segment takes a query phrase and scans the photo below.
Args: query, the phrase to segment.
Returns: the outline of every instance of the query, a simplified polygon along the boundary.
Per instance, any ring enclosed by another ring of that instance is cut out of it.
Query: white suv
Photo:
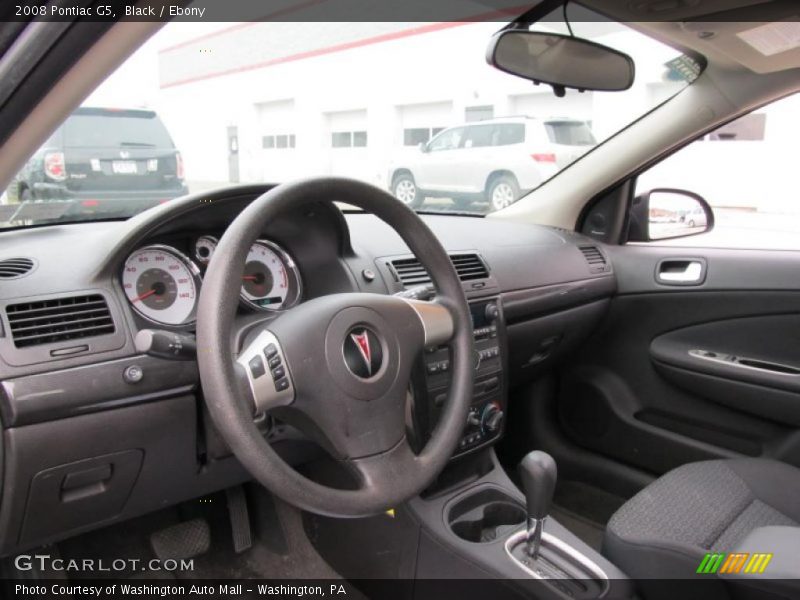
[[[504,208],[578,158],[597,143],[586,121],[565,118],[540,119],[527,117],[508,117],[482,121],[445,129],[427,143],[420,145],[420,151],[390,169],[389,177],[390,189],[400,200],[412,207],[419,207],[427,197],[447,197],[459,202],[487,201],[495,211]]]

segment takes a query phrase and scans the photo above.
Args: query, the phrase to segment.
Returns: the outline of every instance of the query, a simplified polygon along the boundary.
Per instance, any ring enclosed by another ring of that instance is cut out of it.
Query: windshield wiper
[[[138,142],[120,142],[119,144],[120,146],[135,147],[145,147],[152,148],[157,146],[155,144]]]

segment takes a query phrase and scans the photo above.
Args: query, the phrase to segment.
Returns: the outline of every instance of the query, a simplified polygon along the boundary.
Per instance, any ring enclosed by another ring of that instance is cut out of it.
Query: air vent
[[[609,267],[605,257],[597,247],[593,246],[580,246],[579,249],[583,254],[587,262],[592,273],[599,273],[608,271]]]
[[[32,259],[23,257],[0,260],[0,279],[14,279],[23,277],[33,270],[35,263]]]
[[[411,287],[430,283],[431,279],[427,271],[416,258],[409,258],[407,259],[398,259],[391,261],[392,267],[401,283],[406,287]]]
[[[425,267],[415,258],[393,259],[390,264],[400,282],[407,288],[431,283],[431,279]],[[482,259],[476,254],[450,254],[451,260],[461,281],[468,281],[487,278],[489,274],[486,266]]]
[[[41,301],[8,305],[6,311],[12,338],[16,347],[28,347],[114,333],[115,329],[105,298],[98,294],[81,296],[67,297]]]
[[[449,255],[453,263],[461,281],[467,281],[488,278],[488,271],[485,264],[477,254],[464,254],[462,255]]]

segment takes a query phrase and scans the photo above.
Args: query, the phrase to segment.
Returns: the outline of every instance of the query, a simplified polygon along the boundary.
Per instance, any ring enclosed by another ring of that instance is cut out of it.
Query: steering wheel
[[[473,341],[469,309],[457,274],[444,248],[418,215],[388,193],[364,182],[340,178],[314,178],[278,186],[254,200],[231,224],[218,243],[204,278],[197,315],[197,343],[199,370],[205,401],[212,419],[230,449],[256,480],[282,499],[305,510],[329,516],[356,517],[377,514],[418,494],[436,478],[454,451],[466,422],[472,390],[473,368]],[[286,210],[333,198],[372,213],[394,228],[428,271],[439,293],[433,301],[410,300],[388,295],[361,293],[340,293],[315,298],[276,314],[236,356],[229,342],[233,330],[247,251],[269,222]],[[423,347],[447,343],[451,351],[451,382],[444,408],[432,436],[418,454],[413,451],[406,436],[406,405],[412,366]],[[294,424],[356,475],[357,489],[338,489],[309,480],[283,461],[260,432],[253,418],[268,413]]]

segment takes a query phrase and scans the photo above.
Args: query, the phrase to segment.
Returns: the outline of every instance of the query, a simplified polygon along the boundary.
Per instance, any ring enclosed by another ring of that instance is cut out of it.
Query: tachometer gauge
[[[266,310],[275,310],[290,307],[297,303],[301,295],[301,282],[298,271],[291,257],[277,245],[268,241],[258,240],[251,247],[247,255],[242,284],[241,297],[244,303],[254,308]]]
[[[200,236],[195,243],[195,257],[197,261],[203,264],[207,264],[209,263],[217,244],[217,239],[212,236]]]
[[[122,276],[122,283],[127,297],[132,306],[140,315],[156,323],[174,326],[186,325],[194,322],[200,290],[200,278],[198,269],[187,257],[169,246],[153,245],[138,249],[130,255],[125,264]]]

